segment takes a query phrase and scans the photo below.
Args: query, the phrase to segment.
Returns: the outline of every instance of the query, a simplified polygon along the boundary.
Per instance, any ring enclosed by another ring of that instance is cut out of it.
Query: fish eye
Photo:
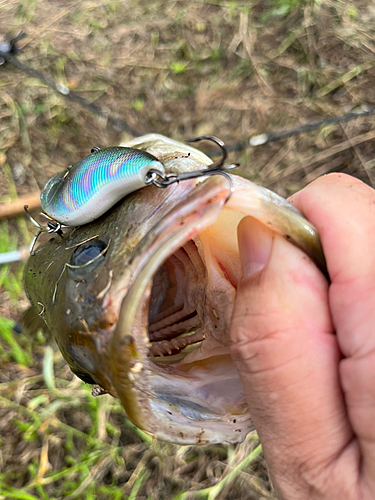
[[[107,247],[108,249],[108,244],[100,240],[90,241],[82,244],[74,250],[71,259],[71,265],[75,267],[84,268],[91,271],[95,267],[104,259],[104,254]]]

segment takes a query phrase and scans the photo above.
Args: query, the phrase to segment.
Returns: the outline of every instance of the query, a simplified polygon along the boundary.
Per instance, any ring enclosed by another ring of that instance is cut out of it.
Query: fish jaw
[[[229,343],[227,337],[213,335],[215,327],[208,317],[212,314],[212,298],[202,293],[202,298],[206,297],[206,303],[199,313],[205,338],[197,349],[180,360],[164,365],[167,356],[150,357],[149,315],[152,281],[161,265],[188,243],[196,241],[201,253],[205,244],[198,245],[199,235],[215,223],[230,192],[228,180],[218,176],[208,179],[194,190],[163,219],[144,239],[135,251],[134,270],[134,279],[123,300],[116,326],[109,349],[112,373],[112,383],[128,414],[135,424],[161,439],[182,444],[192,444],[200,442],[237,442],[243,439],[253,427],[240,381],[229,354]],[[230,283],[226,288],[233,291],[226,304],[215,305],[221,315],[226,316],[226,328],[229,323],[235,291]],[[208,277],[207,287],[211,290]],[[206,349],[210,343],[209,355]],[[197,288],[204,286],[203,281]],[[211,307],[209,314],[206,309]]]

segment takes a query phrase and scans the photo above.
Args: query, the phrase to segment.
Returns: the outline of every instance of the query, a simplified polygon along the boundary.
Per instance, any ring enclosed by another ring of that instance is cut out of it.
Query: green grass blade
[[[3,317],[0,317],[0,337],[7,343],[10,348],[12,356],[18,364],[25,366],[29,366],[31,363],[31,359],[28,353],[25,352],[18,343],[15,337],[15,333],[13,331],[13,321],[7,319]]]
[[[195,492],[198,498],[201,498],[209,500],[215,500],[222,491],[227,484],[232,481],[238,476],[239,472],[247,467],[261,454],[263,446],[259,445],[243,460],[228,474],[220,481],[215,485],[211,487]]]
[[[54,393],[56,392],[55,380],[53,366],[53,350],[50,346],[46,346],[43,364],[43,377],[46,385],[49,390]]]
[[[146,470],[139,474],[139,475],[135,482],[131,492],[128,498],[128,500],[136,500],[140,488],[144,482],[146,482],[151,474],[151,471],[147,470]]]
[[[37,497],[19,489],[14,488],[7,485],[1,482],[0,487],[1,487],[0,492],[0,496],[2,496],[7,499],[13,498],[11,499],[28,500],[41,500],[37,498]]]

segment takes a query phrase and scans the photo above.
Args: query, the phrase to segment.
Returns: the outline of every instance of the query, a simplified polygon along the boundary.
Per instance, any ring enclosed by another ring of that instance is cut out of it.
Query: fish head
[[[240,177],[231,176],[231,183],[224,176],[215,175],[204,178],[191,179],[163,188],[148,186],[126,197],[100,218],[84,226],[68,228],[62,236],[55,235],[43,244],[29,257],[25,270],[25,290],[32,304],[44,320],[73,372],[88,382],[95,383],[120,400],[132,422],[138,427],[163,440],[183,444],[242,441],[253,426],[242,385],[230,355],[229,327],[241,271],[237,238],[237,226],[243,217],[250,214],[301,248],[323,269],[324,260],[317,232],[298,211],[279,196]],[[206,168],[212,161],[196,149],[152,133],[123,145],[147,150],[164,164],[166,173],[177,173]]]

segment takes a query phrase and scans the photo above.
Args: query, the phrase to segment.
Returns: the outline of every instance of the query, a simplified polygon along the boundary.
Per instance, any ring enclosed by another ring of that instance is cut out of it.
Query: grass
[[[66,2],[0,0],[0,32],[16,34],[23,28],[29,33],[19,58],[144,132],[159,132],[179,140],[208,133],[219,136],[230,144],[246,140],[252,135],[292,127],[302,123],[344,113],[359,106],[374,105],[373,92],[375,37],[375,18],[371,17],[367,0],[343,2],[303,0],[233,1],[213,0],[190,2],[117,0]],[[14,328],[28,304],[22,288],[22,263],[0,267],[0,499],[156,499],[275,499],[256,434],[238,446],[224,445],[178,447],[156,441],[129,423],[119,402],[105,395],[94,400],[88,387],[72,375],[52,339],[40,331],[33,339],[17,332]],[[49,177],[88,153],[92,146],[115,145],[127,137],[77,105],[65,100],[36,79],[23,75],[11,66],[0,67],[0,203],[4,203],[41,188]],[[323,173],[340,170],[373,184],[374,150],[371,117],[230,155],[232,161],[241,161],[240,174],[287,196]],[[0,253],[28,245],[34,232],[22,216],[0,221]]]
[[[152,461],[163,459],[176,447],[157,442],[141,431],[134,433],[133,426],[129,424],[129,436],[133,442],[126,451],[121,444],[122,430],[107,419],[110,415],[120,415],[124,418],[122,409],[116,401],[107,396],[94,400],[86,387],[75,379],[70,382],[55,376],[54,357],[58,363],[62,360],[60,355],[47,346],[44,354],[42,376],[31,375],[10,383],[0,383],[0,408],[12,413],[13,434],[17,433],[27,449],[36,447],[38,451],[35,458],[29,462],[27,469],[27,479],[16,470],[9,470],[0,475],[0,498],[86,498],[91,492],[96,494],[95,498],[136,498],[140,489],[153,474]],[[199,491],[199,498],[215,499],[227,484],[235,479],[239,471],[255,461],[260,451],[259,445],[227,475],[213,487]],[[115,469],[118,474],[127,469],[128,461],[134,461],[138,455],[142,456],[137,465],[130,475],[125,487],[113,478],[109,484],[102,484],[103,477]],[[86,422],[86,431],[79,430],[73,425],[67,424],[62,416],[70,412],[76,412],[79,418],[83,415]],[[58,470],[52,469],[48,457],[52,451],[56,452],[56,445],[64,449],[64,459]],[[28,403],[14,402],[14,394],[22,392]],[[195,460],[195,451],[193,446],[190,450],[183,451],[190,461]],[[10,480],[18,485],[11,487]],[[226,448],[230,457],[230,447]]]

